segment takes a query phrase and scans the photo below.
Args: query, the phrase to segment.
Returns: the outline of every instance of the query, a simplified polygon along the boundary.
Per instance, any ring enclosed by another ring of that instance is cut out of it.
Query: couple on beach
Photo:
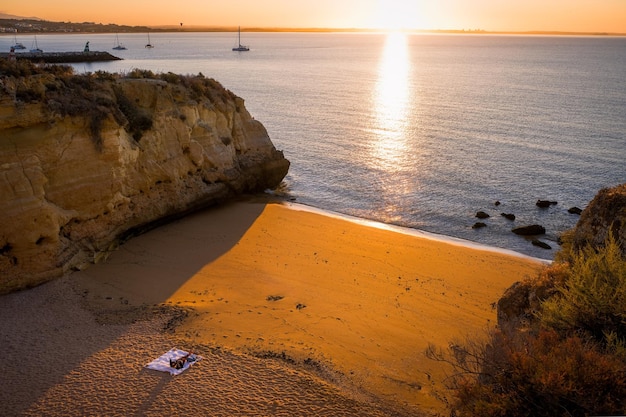
[[[188,362],[190,363],[195,361],[196,359],[196,355],[191,352],[189,352],[189,353],[178,359],[170,359],[170,367],[177,369],[182,369]]]

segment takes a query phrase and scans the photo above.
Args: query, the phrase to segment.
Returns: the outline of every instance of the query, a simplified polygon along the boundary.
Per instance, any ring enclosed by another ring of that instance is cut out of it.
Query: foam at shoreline
[[[281,203],[293,210],[306,211],[334,218],[346,220],[363,226],[375,228],[432,240],[439,242],[480,250],[502,254],[535,261],[547,264],[551,264],[552,260],[529,256],[516,251],[482,244],[463,239],[407,227],[384,223],[376,221],[331,211],[310,206],[300,203],[286,202]]]

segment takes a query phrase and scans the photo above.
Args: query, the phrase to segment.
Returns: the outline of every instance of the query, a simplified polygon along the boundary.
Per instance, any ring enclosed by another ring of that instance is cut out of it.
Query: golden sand
[[[175,305],[192,312],[177,328],[173,340],[182,340],[187,347],[204,346],[217,347],[252,360],[248,353],[293,359],[295,364],[309,364],[336,376],[343,390],[348,386],[377,398],[380,404],[396,404],[409,411],[444,412],[444,408],[435,395],[448,370],[440,363],[427,359],[424,353],[429,343],[442,347],[495,324],[496,312],[493,307],[506,288],[525,277],[535,275],[543,264],[534,259],[405,233],[400,229],[375,227],[282,204],[236,203],[199,213],[161,227],[129,241],[112,254],[106,262],[72,275],[72,283],[92,311],[122,316],[136,307],[150,305]],[[289,378],[290,371],[270,377],[262,371],[250,368],[247,372],[254,381],[254,397],[264,404],[274,403],[281,378]],[[204,350],[212,369],[203,368],[202,361],[188,372],[197,376],[195,384],[218,373],[219,363],[231,370],[234,365]],[[127,335],[91,349],[73,375],[95,358],[116,356],[102,352],[140,337]],[[160,395],[142,392],[143,382],[125,390],[144,401],[141,406],[159,410]],[[155,344],[146,340],[144,351],[125,351],[139,357],[138,368],[163,352],[148,348]],[[287,410],[287,414],[309,409],[320,402],[316,399]],[[66,385],[51,384],[47,392],[56,392]],[[231,397],[222,399],[226,405],[238,399]],[[45,395],[36,405],[45,409]],[[115,386],[115,379],[108,375],[106,382]],[[258,408],[258,413],[272,415],[266,409]],[[231,383],[245,385],[245,378]],[[162,342],[157,349],[166,349],[166,342]],[[291,394],[296,403],[299,394]],[[98,379],[92,370],[91,379]]]
[[[431,391],[446,376],[443,366],[426,358],[424,354],[429,342],[445,348],[452,341],[483,330],[495,321],[496,312],[493,307],[506,288],[527,276],[534,275],[542,265],[536,260],[375,227],[364,226],[348,220],[277,204],[236,204],[202,213],[152,232],[149,243],[129,242],[125,249],[128,259],[110,260],[109,265],[119,268],[114,278],[106,271],[108,285],[118,286],[127,297],[133,291],[141,299],[151,302],[166,302],[194,309],[196,313],[178,328],[178,333],[192,344],[205,344],[252,352],[267,352],[328,365],[364,390],[391,402],[435,410],[442,408]],[[145,256],[136,273],[144,277],[138,280],[135,272],[137,255]]]

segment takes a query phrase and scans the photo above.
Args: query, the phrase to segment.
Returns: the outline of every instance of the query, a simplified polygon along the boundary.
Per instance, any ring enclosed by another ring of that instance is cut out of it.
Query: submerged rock
[[[542,241],[537,239],[534,239],[531,241],[532,245],[545,249],[549,250],[553,248],[548,244]]]
[[[527,226],[523,226],[512,229],[512,232],[518,235],[527,236],[540,235],[545,234],[546,231],[544,227],[540,225],[529,225]]]
[[[543,208],[547,208],[553,205],[557,205],[559,203],[555,201],[541,200],[537,200],[536,205],[538,207]]]

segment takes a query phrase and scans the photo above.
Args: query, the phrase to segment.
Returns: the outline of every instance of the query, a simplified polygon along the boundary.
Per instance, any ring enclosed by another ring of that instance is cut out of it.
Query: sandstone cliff
[[[573,233],[573,243],[576,248],[581,248],[588,244],[598,247],[603,245],[610,234],[619,243],[622,253],[626,258],[626,184],[624,184],[611,188],[602,189],[598,193],[582,213]]]
[[[205,76],[185,77],[168,74],[157,76],[148,72],[133,72],[133,78],[101,73],[75,76],[66,68],[49,70],[29,70],[28,76],[0,71],[0,293],[35,285],[99,261],[126,236],[154,224],[242,193],[259,191],[277,186],[288,172],[289,164],[281,152],[276,150],[262,124],[252,118],[244,106],[244,101]]]

